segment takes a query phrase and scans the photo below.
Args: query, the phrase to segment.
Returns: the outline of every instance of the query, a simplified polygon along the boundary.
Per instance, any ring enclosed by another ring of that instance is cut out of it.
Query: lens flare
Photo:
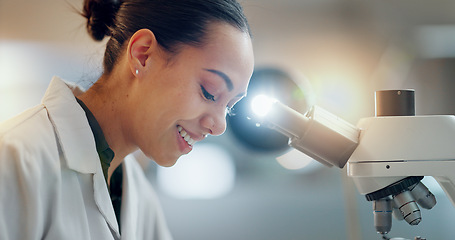
[[[254,114],[260,117],[262,117],[266,116],[269,112],[273,103],[277,101],[276,99],[268,97],[264,95],[258,95],[254,97],[251,103],[251,107]]]

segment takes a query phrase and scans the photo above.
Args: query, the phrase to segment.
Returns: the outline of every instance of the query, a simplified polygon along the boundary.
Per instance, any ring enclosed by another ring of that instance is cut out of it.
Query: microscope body
[[[455,147],[455,116],[445,115],[431,115],[429,116],[402,116],[376,117],[361,119],[357,126],[361,130],[359,138],[359,144],[349,159],[347,165],[347,173],[353,180],[359,192],[366,196],[367,200],[373,201],[374,217],[375,226],[378,233],[385,234],[391,230],[391,215],[394,210],[400,213],[393,213],[400,220],[404,218],[410,225],[417,225],[421,220],[419,205],[424,208],[431,209],[436,203],[436,199],[420,181],[423,176],[433,176],[455,207]]]
[[[359,192],[365,195],[381,189],[409,176],[432,176],[439,183],[455,207],[455,116],[449,115],[430,115],[428,116],[406,116],[374,117],[361,119],[357,126],[361,130],[359,138],[359,144],[349,159],[347,165],[348,176],[352,177]]]
[[[386,90],[375,92],[376,107],[376,117],[366,118],[360,120],[357,126],[360,130],[358,145],[350,157],[347,164],[347,173],[353,180],[359,192],[364,195],[368,201],[373,201],[374,224],[377,232],[384,235],[390,231],[392,223],[391,214],[400,220],[404,219],[411,225],[418,225],[421,220],[420,207],[430,209],[437,203],[433,194],[419,181],[425,176],[433,176],[455,207],[455,148],[451,145],[455,144],[455,116],[449,115],[431,115],[415,116],[414,90]]]

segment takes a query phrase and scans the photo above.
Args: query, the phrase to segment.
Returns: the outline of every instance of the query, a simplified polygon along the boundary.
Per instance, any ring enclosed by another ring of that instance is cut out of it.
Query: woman
[[[253,70],[253,54],[248,24],[240,6],[235,0],[133,0],[117,1],[85,0],[83,14],[87,19],[87,30],[96,41],[109,36],[104,59],[104,72],[95,84],[85,92],[74,86],[54,77],[40,105],[28,110],[16,117],[0,124],[0,239],[172,239],[153,190],[136,162],[127,155],[139,149],[161,166],[172,166],[181,155],[189,153],[195,143],[204,139],[207,134],[218,135],[223,133],[226,126],[225,119],[226,111],[244,96]]]

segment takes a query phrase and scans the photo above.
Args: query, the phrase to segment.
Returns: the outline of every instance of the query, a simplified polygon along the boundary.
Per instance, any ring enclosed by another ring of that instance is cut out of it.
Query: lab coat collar
[[[76,100],[75,96],[82,94],[83,90],[77,86],[65,82],[58,77],[54,77],[51,82],[43,98],[42,103],[46,108],[55,127],[56,134],[60,140],[61,147],[69,168],[82,173],[95,173],[97,165],[99,162],[93,135],[84,112]]]
[[[84,111],[77,102],[75,97],[83,93],[83,90],[76,85],[65,82],[58,77],[54,77],[51,82],[43,98],[42,103],[47,110],[51,121],[54,126],[57,137],[60,141],[61,148],[68,168],[81,173],[88,174],[93,174],[94,199],[99,210],[109,225],[116,239],[120,238],[119,230],[112,204],[110,204],[110,198],[107,186],[103,175],[99,158],[96,149],[95,140]]]

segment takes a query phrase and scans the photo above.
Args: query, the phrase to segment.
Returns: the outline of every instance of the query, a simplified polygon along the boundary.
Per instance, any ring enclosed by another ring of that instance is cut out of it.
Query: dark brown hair
[[[87,30],[94,40],[101,41],[106,35],[111,37],[107,44],[103,63],[105,72],[110,73],[118,57],[122,50],[124,44],[136,31],[144,28],[149,29],[154,33],[159,44],[166,50],[171,53],[177,53],[179,44],[189,44],[195,46],[199,46],[203,45],[205,38],[208,24],[212,22],[220,22],[227,23],[237,28],[242,31],[251,35],[249,26],[240,4],[235,0],[122,0],[84,0],[84,5],[82,14],[87,20]]]

